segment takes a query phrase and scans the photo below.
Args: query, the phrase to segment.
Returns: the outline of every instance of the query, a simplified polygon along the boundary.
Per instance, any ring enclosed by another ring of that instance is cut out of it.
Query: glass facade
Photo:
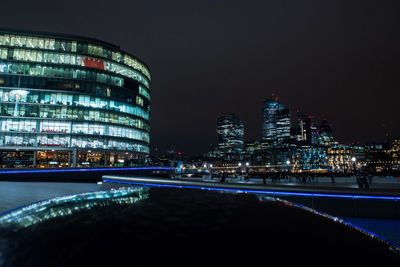
[[[128,151],[132,153],[145,154],[149,153],[150,134],[150,85],[151,77],[148,67],[138,59],[121,50],[117,46],[95,39],[59,34],[40,33],[0,30],[0,148],[23,147],[36,148],[41,151],[47,147],[53,148],[90,150],[89,149]]]
[[[284,108],[282,104],[278,103],[276,99],[266,99],[263,103],[262,114],[263,118],[262,127],[262,141],[270,141],[274,143],[282,143],[286,139],[290,138],[290,114],[289,109]]]
[[[217,118],[217,130],[218,144],[219,152],[224,156],[230,158],[234,158],[243,152],[244,138],[244,127],[243,123],[237,115],[233,114],[229,114],[227,115],[221,116]]]

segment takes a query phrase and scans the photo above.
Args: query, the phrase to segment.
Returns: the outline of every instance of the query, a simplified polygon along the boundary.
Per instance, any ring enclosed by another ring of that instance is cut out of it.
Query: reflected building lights
[[[147,188],[139,188],[127,187],[115,190],[92,192],[59,197],[38,202],[3,213],[0,217],[0,224],[3,224],[4,226],[11,225],[15,227],[28,227],[35,224],[40,223],[53,218],[70,215],[79,211],[92,209],[97,206],[107,206],[111,204],[125,205],[126,204],[133,204],[138,201],[149,197]]]
[[[353,199],[360,198],[366,199],[387,200],[399,201],[400,197],[386,196],[358,195],[334,194],[310,193],[304,193],[288,192],[276,191],[254,190],[227,188],[221,188],[215,187],[182,185],[160,184],[145,183],[116,180],[110,180],[104,179],[103,183],[130,184],[134,186],[155,187],[179,188],[209,190],[213,190],[222,192],[241,193],[252,193],[256,195],[260,201],[264,200],[273,201],[278,201],[290,207],[297,207],[312,213],[344,225],[352,229],[360,232],[380,242],[382,242],[397,253],[400,253],[400,245],[374,233],[353,224],[342,219],[297,203],[291,202],[281,198],[278,196],[287,195],[297,196],[316,197],[339,198],[349,198]]]

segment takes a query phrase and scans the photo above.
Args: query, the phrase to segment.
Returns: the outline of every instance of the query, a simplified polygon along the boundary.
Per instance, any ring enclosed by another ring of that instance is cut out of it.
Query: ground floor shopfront
[[[62,148],[45,148],[35,149],[31,148],[27,149],[21,148],[12,148],[8,149],[0,149],[0,168],[61,168],[76,167],[80,168],[99,167],[132,167],[141,166],[144,161],[145,154],[141,154],[136,152],[127,151],[109,150],[102,150],[98,149],[94,150],[66,149]]]

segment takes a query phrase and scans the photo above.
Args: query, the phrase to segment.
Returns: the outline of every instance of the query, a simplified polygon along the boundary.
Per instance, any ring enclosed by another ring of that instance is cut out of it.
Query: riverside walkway
[[[288,176],[284,179],[276,179],[268,178],[264,179],[260,177],[251,177],[247,179],[242,176],[237,177],[227,177],[224,183],[253,184],[258,185],[266,184],[264,185],[300,187],[309,187],[314,188],[319,187],[324,188],[355,189],[359,188],[356,176],[344,177],[333,177],[333,178],[325,176],[316,176],[312,178],[308,177],[305,181],[293,176]],[[374,176],[367,180],[369,188],[363,190],[372,191],[380,190],[387,191],[400,192],[400,177],[386,176]],[[188,181],[199,181],[215,183],[220,182],[220,177],[207,175],[202,177],[185,177],[179,176],[174,179]]]
[[[246,180],[242,178],[228,178],[222,184],[217,177],[186,178],[177,177],[173,179],[163,178],[140,177],[107,175],[103,175],[103,184],[107,187],[118,187],[126,185],[137,186],[167,187],[224,191],[250,193],[255,194],[261,199],[265,197],[279,198],[303,205],[339,217],[357,217],[387,219],[400,219],[400,184],[395,178],[377,177],[373,178],[370,188],[358,188],[356,181],[356,177],[352,182],[353,177],[341,178],[346,180],[335,179],[334,184],[329,177],[321,177],[305,184],[292,179],[280,180],[274,183],[268,178],[263,185],[263,179],[253,178]]]

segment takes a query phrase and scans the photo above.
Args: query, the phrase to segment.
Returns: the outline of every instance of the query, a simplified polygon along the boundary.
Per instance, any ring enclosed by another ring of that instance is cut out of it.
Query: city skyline
[[[292,111],[283,104],[275,94],[272,94],[271,97],[264,99],[261,104],[262,108],[261,114],[262,118],[262,122],[259,130],[261,134],[258,139],[250,139],[246,138],[246,131],[245,122],[234,112],[227,114],[221,114],[216,118],[217,136],[217,141],[208,147],[212,149],[217,148],[221,149],[221,133],[219,121],[229,118],[231,131],[235,129],[232,125],[234,120],[239,120],[241,124],[241,134],[244,146],[243,149],[246,147],[246,143],[261,142],[268,143],[272,146],[280,146],[286,143],[291,143],[295,142],[299,145],[320,145],[327,146],[335,144],[333,143],[344,145],[376,145],[383,143],[389,144],[399,137],[389,138],[382,142],[375,140],[364,143],[357,142],[345,143],[341,142],[342,138],[336,136],[328,119],[324,118],[319,121],[315,120],[315,116],[301,113],[299,109]],[[230,132],[224,135],[224,138],[229,136],[233,137],[232,141],[238,138]],[[226,141],[222,141],[223,148]]]
[[[281,265],[328,262],[343,265],[351,263],[360,266],[372,263],[385,266],[400,260],[400,118],[396,109],[400,98],[400,70],[399,1],[361,1],[357,0],[315,1],[216,0],[80,1],[21,0],[3,2],[0,30],[0,266],[58,266],[150,264],[201,265],[257,265],[267,262]],[[99,251],[108,251],[99,257]]]
[[[302,113],[313,115],[318,122],[327,119],[332,125],[335,137],[342,143],[379,141],[400,136],[400,123],[394,108],[400,96],[398,68],[400,38],[395,33],[399,25],[397,14],[400,9],[399,3],[394,1],[359,3],[355,1],[336,1],[332,3],[293,1],[287,4],[261,1],[245,2],[215,1],[204,1],[197,3],[151,1],[144,3],[113,2],[113,6],[125,6],[117,12],[110,11],[109,1],[98,1],[96,5],[74,1],[60,4],[57,8],[48,1],[40,1],[34,4],[29,2],[25,3],[4,3],[3,10],[18,10],[18,12],[5,12],[2,27],[82,35],[108,41],[121,47],[148,63],[153,77],[152,94],[151,147],[164,151],[172,146],[186,154],[204,155],[210,143],[216,143],[215,128],[215,117],[233,112],[244,120],[246,131],[246,140],[258,140],[261,136],[260,125],[262,121],[260,107],[263,99],[274,93],[282,99],[286,107],[293,111],[299,108]],[[130,10],[141,10],[133,14]]]

